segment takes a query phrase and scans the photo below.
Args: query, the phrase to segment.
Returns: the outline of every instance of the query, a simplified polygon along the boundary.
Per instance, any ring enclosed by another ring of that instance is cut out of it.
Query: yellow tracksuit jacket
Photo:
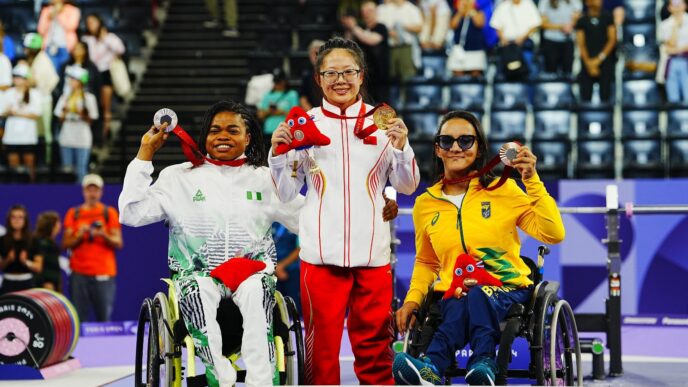
[[[442,195],[442,181],[430,187],[417,198],[413,209],[416,249],[416,258],[410,286],[405,302],[413,301],[420,304],[432,283],[439,277],[439,283],[435,284],[435,291],[446,291],[451,284],[455,259],[459,254],[466,253],[484,262],[484,267],[507,287],[518,288],[528,286],[533,282],[527,277],[531,271],[520,258],[520,241],[516,227],[520,228],[532,237],[549,244],[555,244],[564,240],[565,232],[560,213],[554,200],[545,189],[544,185],[536,174],[531,178],[523,181],[527,194],[511,178],[499,189],[491,191],[483,189],[477,178],[472,179],[459,209]],[[498,183],[496,178],[491,185]]]

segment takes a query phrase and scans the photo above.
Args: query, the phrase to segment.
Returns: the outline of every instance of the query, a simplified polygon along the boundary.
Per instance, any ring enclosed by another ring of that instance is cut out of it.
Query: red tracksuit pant
[[[306,334],[305,341],[306,349],[305,384],[328,385],[340,385],[340,370],[339,355],[346,311],[349,310],[347,321],[349,336],[355,358],[354,369],[361,384],[394,385],[392,373],[392,355],[391,344],[393,336],[391,321],[392,279],[389,265],[371,268],[367,267],[348,268],[325,265],[314,265],[301,261],[301,294]]]

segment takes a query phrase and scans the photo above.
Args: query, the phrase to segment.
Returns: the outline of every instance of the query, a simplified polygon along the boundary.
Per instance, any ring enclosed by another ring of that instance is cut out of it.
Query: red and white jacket
[[[270,171],[281,201],[289,202],[299,193],[305,182],[308,188],[305,203],[300,213],[299,237],[301,248],[300,258],[311,264],[347,267],[379,267],[390,263],[390,226],[383,221],[382,212],[384,205],[382,193],[388,179],[397,191],[409,195],[417,188],[420,176],[413,152],[408,141],[402,150],[395,149],[383,131],[375,131],[366,142],[354,135],[355,118],[343,119],[327,117],[322,109],[340,116],[358,117],[363,102],[359,101],[342,112],[339,108],[323,100],[323,106],[311,109],[308,113],[320,131],[331,139],[331,145],[301,150],[293,150],[283,155],[269,158]],[[365,119],[363,128],[373,124],[372,115]],[[369,112],[373,107],[367,104],[365,111]],[[297,169],[295,178],[293,174],[295,161]],[[319,172],[311,172],[317,165]]]

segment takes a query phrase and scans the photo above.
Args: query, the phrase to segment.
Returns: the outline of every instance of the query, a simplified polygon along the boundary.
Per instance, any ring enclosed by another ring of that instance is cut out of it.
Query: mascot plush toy
[[[291,144],[279,144],[275,150],[278,155],[286,153],[291,149],[295,149],[299,150],[308,148],[312,146],[325,146],[330,144],[330,139],[321,133],[306,112],[300,106],[294,106],[289,112],[286,118],[286,121],[290,128],[290,131],[293,137]]]
[[[450,287],[444,294],[443,299],[447,299],[451,297],[459,298],[470,290],[471,287],[478,285],[503,286],[502,282],[493,276],[485,269],[482,261],[477,261],[471,256],[467,254],[460,254],[457,258],[454,267],[454,276]]]
[[[210,274],[212,277],[221,281],[234,293],[242,282],[252,275],[266,268],[265,262],[242,257],[235,257],[216,267]]]

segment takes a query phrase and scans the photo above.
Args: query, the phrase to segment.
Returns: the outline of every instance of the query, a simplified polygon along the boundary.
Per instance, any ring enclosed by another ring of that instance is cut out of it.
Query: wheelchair
[[[159,291],[153,298],[145,298],[139,313],[136,347],[135,380],[137,386],[164,386],[181,387],[185,377],[187,386],[194,387],[207,386],[207,379],[205,373],[197,374],[194,344],[181,317],[174,286],[170,279],[162,279],[168,286],[168,294]],[[275,347],[276,365],[280,385],[289,385],[304,384],[304,366],[305,356],[301,323],[296,306],[292,298],[283,296],[279,291],[275,291],[276,302],[273,311],[273,334]],[[245,381],[246,371],[240,368],[237,362],[240,358],[243,319],[237,306],[229,299],[222,299],[217,314],[217,320],[221,328],[223,355],[227,357],[237,371],[237,383]],[[186,347],[186,371],[182,365],[182,347]]]
[[[507,385],[507,378],[519,378],[535,380],[535,385],[583,385],[581,351],[576,323],[572,309],[567,301],[560,299],[558,295],[559,283],[542,280],[544,257],[550,252],[546,246],[539,246],[537,266],[530,258],[520,256],[532,271],[529,276],[534,284],[532,296],[527,304],[515,304],[509,309],[505,318],[500,324],[501,334],[496,362],[498,371],[495,377],[495,385]],[[408,329],[404,337],[403,351],[415,357],[421,356],[430,344],[434,333],[441,323],[441,312],[439,303],[444,292],[434,292],[432,286],[419,310],[414,312],[416,323],[414,327]],[[529,343],[530,359],[528,369],[509,369],[512,353],[512,345],[516,337],[524,337]],[[451,378],[465,376],[467,371],[459,367],[455,357],[454,360],[443,376],[446,385],[451,384]]]

